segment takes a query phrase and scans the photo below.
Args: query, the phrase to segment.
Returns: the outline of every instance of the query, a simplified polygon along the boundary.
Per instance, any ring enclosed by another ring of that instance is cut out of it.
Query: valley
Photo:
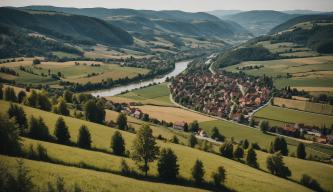
[[[28,4],[11,7],[11,3],[0,8],[0,191],[59,191],[181,191],[244,191],[248,192],[267,191],[313,191],[324,192],[333,191],[333,27],[332,12],[301,10],[278,11],[261,9],[245,11],[236,8],[232,10],[198,11],[155,9],[122,8],[87,6],[82,1],[82,5],[74,7]]]

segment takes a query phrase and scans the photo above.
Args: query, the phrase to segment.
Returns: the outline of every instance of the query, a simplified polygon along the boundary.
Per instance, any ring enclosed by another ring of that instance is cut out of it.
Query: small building
[[[134,117],[138,119],[140,119],[142,115],[142,111],[138,109],[137,108],[133,114]]]
[[[180,122],[176,122],[173,124],[173,128],[179,130],[183,131],[186,125],[186,122],[182,121]]]
[[[320,136],[322,137],[316,137],[316,142],[325,144],[326,142],[327,144],[327,138],[324,136]]]
[[[201,130],[198,131],[199,136],[203,137],[207,137],[207,135],[205,131],[201,129]]]

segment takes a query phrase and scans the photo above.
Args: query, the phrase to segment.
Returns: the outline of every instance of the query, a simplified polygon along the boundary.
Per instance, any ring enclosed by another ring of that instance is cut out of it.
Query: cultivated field
[[[330,127],[333,123],[333,117],[329,115],[325,115],[312,113],[301,111],[279,107],[268,105],[260,110],[254,114],[255,119],[259,120],[264,119],[269,120],[271,126],[277,125],[278,126],[284,126],[285,123],[303,123],[306,125],[312,125],[320,127],[327,126],[325,127]]]
[[[186,178],[190,178],[190,170],[197,158],[203,161],[206,172],[205,177],[206,180],[210,180],[211,171],[215,171],[218,166],[223,165],[227,172],[227,176],[226,185],[238,191],[267,191],[268,187],[272,191],[285,191],[289,190],[294,191],[307,191],[307,189],[291,181],[285,180],[264,172],[252,168],[232,160],[227,159],[220,156],[198,150],[180,145],[158,141],[158,145],[165,147],[170,147],[174,150],[178,157],[180,166],[180,175]],[[64,117],[65,120],[70,130],[71,136],[71,140],[75,142],[77,137],[78,128],[83,124],[88,125],[93,141],[93,146],[97,147],[97,148],[110,150],[110,141],[111,135],[117,130],[111,128],[89,122],[68,117]],[[59,115],[42,111],[28,107],[23,107],[28,115],[34,114],[36,116],[42,116],[45,120],[50,129],[50,133],[53,133],[53,127],[55,122]],[[126,142],[126,148],[129,149],[135,136],[133,133],[121,132]],[[0,111],[4,112],[8,107],[10,103],[1,101],[0,104]],[[313,175],[320,183],[322,179],[326,179],[326,177],[318,178],[310,172],[318,169],[306,170],[306,174]],[[49,174],[40,170],[42,168],[34,168],[35,171],[39,170],[41,174]],[[62,158],[70,159],[73,156],[67,156]],[[86,160],[80,156],[72,158],[77,158],[84,160]],[[296,165],[303,166],[299,163],[295,163]],[[331,174],[328,179],[333,179]],[[76,179],[83,178],[75,176]],[[322,186],[329,188],[326,184]],[[330,172],[329,168],[325,169]],[[66,176],[70,174],[63,174]],[[60,151],[63,149],[57,149]],[[297,158],[295,161],[299,161]],[[110,162],[111,165],[114,162]]]
[[[243,62],[237,65],[230,66],[225,68],[225,70],[233,72],[238,72],[237,67],[252,66],[264,66],[259,69],[246,70],[242,70],[247,74],[256,76],[265,75],[270,76],[274,78],[274,82],[276,87],[281,88],[286,86],[299,87],[333,87],[333,56],[322,56],[318,57],[313,57],[290,59],[273,60],[265,61],[253,61]],[[287,78],[287,74],[291,75],[291,78]]]
[[[264,47],[270,51],[270,52],[278,54],[281,56],[301,57],[307,57],[314,56],[318,56],[319,54],[315,52],[308,48],[300,46],[296,44],[291,42],[277,43],[272,43],[269,41],[261,41],[256,44]]]
[[[19,61],[0,64],[0,66],[12,68],[19,73],[19,76],[6,77],[9,79],[15,80],[18,83],[24,83],[39,84],[41,83],[56,84],[58,81],[50,76],[53,74],[57,76],[60,72],[62,81],[66,81],[83,84],[89,82],[93,83],[100,82],[103,80],[111,79],[115,80],[127,77],[132,78],[140,74],[145,74],[149,72],[149,70],[141,68],[127,67],[122,67],[118,65],[92,61],[80,61],[58,62],[41,62],[41,64],[36,65],[32,65],[32,58],[25,58],[24,61]],[[19,70],[20,66],[25,66],[26,71]],[[30,73],[33,72],[34,74]]]
[[[333,105],[317,103],[312,102],[308,101],[297,100],[293,99],[288,99],[274,97],[274,105],[276,105],[280,107],[283,107],[293,109],[310,112],[324,114],[329,115],[333,115]]]
[[[175,107],[165,107],[149,105],[145,105],[143,106],[137,106],[137,108],[141,109],[143,112],[149,114],[150,117],[152,117],[169,122],[171,122],[184,121],[189,123],[195,120],[199,122],[209,121],[213,120],[213,118],[203,115],[196,113],[183,109]]]
[[[113,101],[127,102],[125,101],[132,102],[140,102],[143,104],[161,105],[164,106],[174,106],[174,105],[170,100],[170,92],[168,87],[166,83],[162,83],[162,84],[155,85],[135,90],[132,91],[124,94],[117,95],[116,97],[112,97],[108,97],[108,99],[113,100],[113,98],[116,99]],[[125,99],[120,99],[123,98]]]

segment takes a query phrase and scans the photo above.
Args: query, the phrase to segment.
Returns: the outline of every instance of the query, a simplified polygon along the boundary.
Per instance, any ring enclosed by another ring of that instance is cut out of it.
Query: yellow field
[[[150,117],[152,117],[169,122],[171,122],[184,121],[189,123],[195,120],[199,122],[209,121],[214,120],[213,118],[203,115],[196,113],[183,109],[175,107],[164,107],[149,105],[145,105],[143,106],[137,106],[137,108],[141,109],[143,112],[149,114]]]
[[[316,113],[332,115],[333,113],[333,105],[317,103],[315,103],[307,101],[295,100],[291,99],[277,98],[275,96],[274,101],[274,105],[281,106],[279,107],[284,107],[294,109],[311,112]]]
[[[333,92],[333,87],[305,87],[307,86],[303,87],[304,86],[300,87],[293,87],[291,88],[295,88],[299,90],[302,90],[310,92]]]

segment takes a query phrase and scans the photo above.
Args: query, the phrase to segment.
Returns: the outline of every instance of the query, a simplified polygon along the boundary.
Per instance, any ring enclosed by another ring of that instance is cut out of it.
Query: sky
[[[0,6],[12,6],[17,7],[31,5],[49,5],[63,7],[74,7],[83,8],[94,7],[117,8],[146,9],[153,10],[180,10],[192,12],[218,10],[296,10],[305,10],[328,11],[333,11],[333,0],[0,0]]]

